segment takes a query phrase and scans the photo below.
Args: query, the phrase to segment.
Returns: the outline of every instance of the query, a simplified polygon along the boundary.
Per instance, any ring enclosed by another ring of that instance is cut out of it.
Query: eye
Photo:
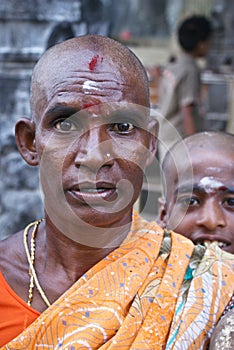
[[[234,209],[234,198],[232,197],[228,198],[226,198],[223,202],[223,203],[225,206],[226,207],[230,207]]]
[[[183,197],[178,199],[178,203],[184,206],[189,207],[194,207],[199,205],[200,203],[200,201],[195,197],[190,196],[188,197]]]
[[[116,123],[112,125],[112,130],[117,132],[119,133],[126,134],[133,130],[134,129],[134,125],[131,123],[124,122],[122,123]]]
[[[74,123],[75,122],[73,122],[69,119],[62,119],[58,121],[54,124],[54,127],[58,130],[62,132],[66,132],[73,131],[77,129]]]

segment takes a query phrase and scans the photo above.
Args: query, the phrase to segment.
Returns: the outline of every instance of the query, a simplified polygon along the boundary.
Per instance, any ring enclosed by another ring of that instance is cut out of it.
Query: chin
[[[128,224],[131,220],[131,218],[132,210],[126,210],[111,212],[111,213],[107,211],[91,208],[90,212],[88,213],[77,213],[78,218],[79,216],[79,221],[83,222],[85,226],[86,225],[102,228],[115,227],[120,227],[123,225]]]

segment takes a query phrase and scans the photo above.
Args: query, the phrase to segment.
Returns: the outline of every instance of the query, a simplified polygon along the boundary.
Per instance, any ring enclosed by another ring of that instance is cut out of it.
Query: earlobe
[[[35,138],[35,126],[34,122],[26,118],[22,118],[16,123],[15,130],[16,143],[19,151],[22,157],[29,165],[34,166],[38,165],[38,160],[36,147]]]

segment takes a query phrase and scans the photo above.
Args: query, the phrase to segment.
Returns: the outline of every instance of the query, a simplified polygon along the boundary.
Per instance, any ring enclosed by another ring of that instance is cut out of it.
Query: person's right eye
[[[188,196],[186,197],[182,197],[178,199],[178,203],[181,205],[189,207],[194,207],[199,205],[200,204],[200,200],[199,202],[198,198],[192,196]]]
[[[54,124],[54,128],[62,132],[68,132],[72,131],[77,130],[77,128],[75,124],[72,120],[68,119],[61,119],[57,121]]]

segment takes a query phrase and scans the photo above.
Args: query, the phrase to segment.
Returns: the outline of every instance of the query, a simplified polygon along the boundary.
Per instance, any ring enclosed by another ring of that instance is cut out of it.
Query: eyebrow
[[[109,117],[112,118],[118,117],[119,118],[124,118],[129,117],[127,118],[132,118],[137,121],[141,122],[145,120],[145,119],[148,120],[148,116],[145,115],[139,111],[134,109],[118,109],[120,110],[116,110],[111,113],[110,113]]]
[[[49,116],[51,114],[63,114],[63,113],[67,115],[72,115],[80,111],[76,109],[67,106],[59,105],[61,104],[56,104],[46,111],[45,116]]]
[[[139,122],[144,120],[143,118],[149,119],[148,115],[146,116],[142,113],[139,111],[135,109],[116,109],[118,110],[111,111],[108,117],[111,119],[116,117],[121,118],[126,118],[126,116],[130,118],[134,118],[134,120]],[[86,112],[86,108],[78,109],[67,106],[56,104],[47,110],[45,114],[45,117],[56,114],[63,114],[66,116],[71,116],[84,110]]]
[[[229,187],[223,186],[224,188],[222,191],[226,193],[234,194],[234,187]]]
[[[196,185],[191,186],[189,185],[182,185],[184,186],[177,187],[174,192],[174,195],[178,195],[178,193],[184,194],[182,193],[188,193],[197,192],[201,190],[200,186]]]
[[[189,193],[187,192],[193,193],[200,192],[205,193],[206,191],[203,186],[201,186],[197,184],[193,184],[192,186],[186,185],[179,187],[176,188],[174,192],[175,196],[176,195],[179,193],[183,194],[184,193]],[[222,193],[234,194],[234,187],[228,187],[224,185],[222,186],[217,187],[217,190],[215,187],[215,190],[220,191],[224,192]]]

